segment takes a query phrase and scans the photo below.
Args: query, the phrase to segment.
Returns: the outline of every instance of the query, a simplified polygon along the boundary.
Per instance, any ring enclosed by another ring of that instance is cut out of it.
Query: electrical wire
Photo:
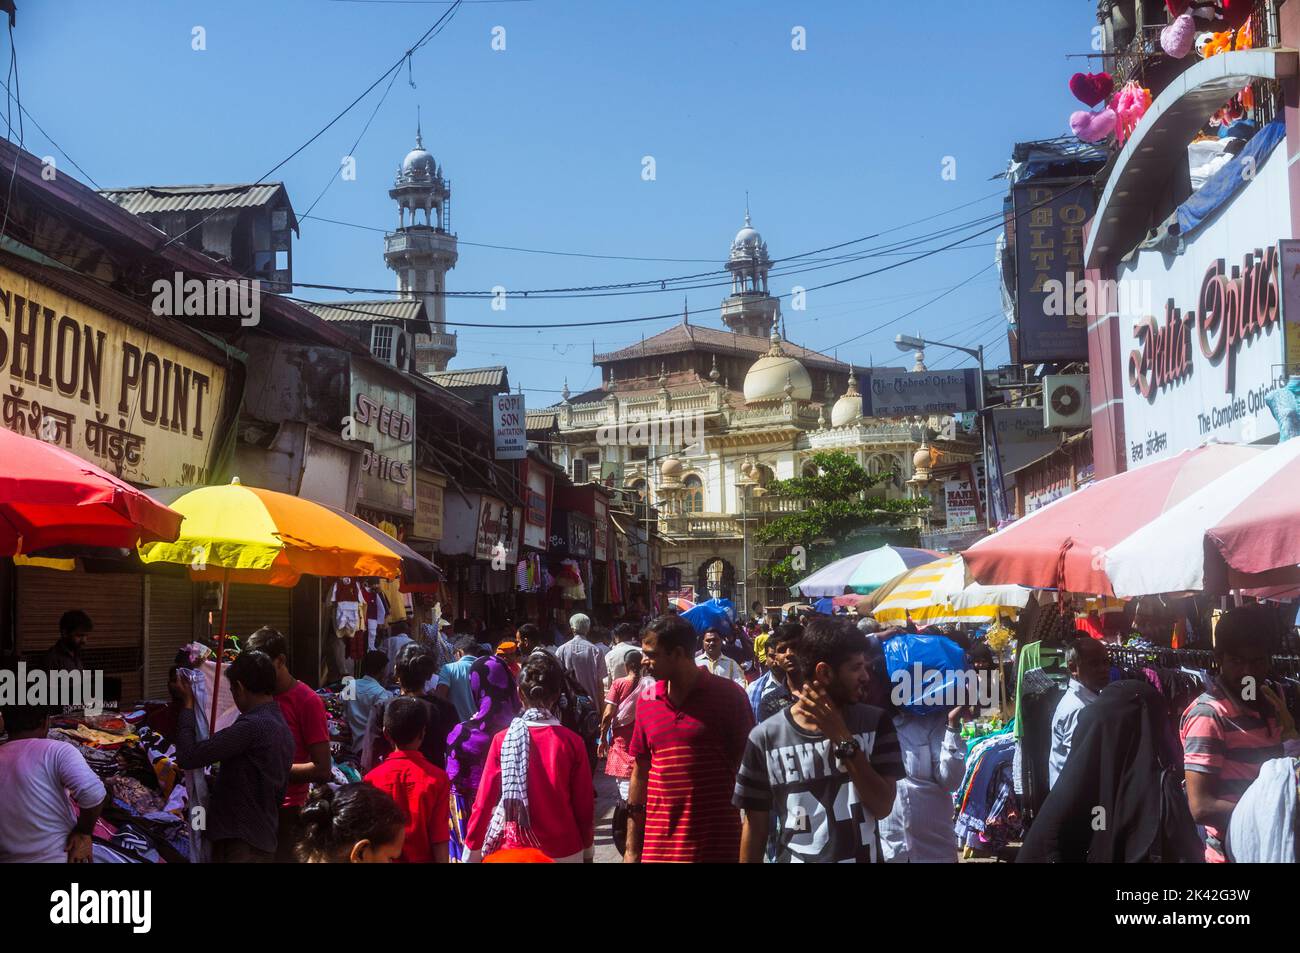
[[[452,5],[402,56],[346,107],[307,140],[251,184],[255,185],[264,181],[306,149],[339,121],[393,73],[399,70],[410,57],[440,32],[451,19],[465,0],[451,0]],[[201,227],[209,220],[229,206],[218,206],[207,216],[183,231],[170,237],[157,250],[162,251],[194,230]]]

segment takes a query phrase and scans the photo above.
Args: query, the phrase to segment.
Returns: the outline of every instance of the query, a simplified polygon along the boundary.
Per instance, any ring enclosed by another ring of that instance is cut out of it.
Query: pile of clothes
[[[1013,775],[1016,741],[1009,727],[975,742],[969,748],[964,777],[955,795],[956,815],[955,830],[960,848],[969,854],[992,855],[1021,837],[1023,830],[1018,799],[1014,790]]]
[[[175,751],[169,741],[145,725],[146,712],[142,709],[123,716],[114,714],[104,715],[66,714],[52,718],[48,738],[75,746],[88,765],[103,781],[110,797],[93,832],[94,861],[98,863],[187,863],[191,855],[189,828],[185,821],[188,798],[181,771],[175,765]]]

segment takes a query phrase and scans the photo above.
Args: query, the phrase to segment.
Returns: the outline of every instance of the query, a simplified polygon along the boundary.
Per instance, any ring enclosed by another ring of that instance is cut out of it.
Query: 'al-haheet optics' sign
[[[1156,250],[1144,251],[1118,270],[1117,281],[1149,283],[1150,294],[1135,296],[1146,302],[1164,302],[1161,314],[1121,314],[1121,344],[1126,347],[1124,401],[1126,453],[1130,470],[1211,441],[1253,443],[1277,434],[1277,425],[1263,398],[1286,378],[1282,263],[1277,240],[1290,234],[1289,201],[1284,162],[1268,162],[1255,178],[1212,223],[1195,236],[1181,255],[1167,256]]]

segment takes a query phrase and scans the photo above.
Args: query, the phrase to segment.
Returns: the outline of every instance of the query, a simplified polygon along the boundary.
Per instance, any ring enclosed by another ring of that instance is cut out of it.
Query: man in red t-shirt
[[[629,754],[635,759],[628,798],[629,827],[624,862],[736,863],[738,858],[742,818],[730,800],[748,736],[755,723],[747,695],[736,683],[698,668],[695,663],[696,632],[688,622],[674,615],[657,618],[642,636],[643,670],[657,680],[652,695],[639,698]]]
[[[288,666],[288,643],[284,635],[274,628],[262,627],[246,640],[245,649],[264,652],[273,660],[276,670],[275,698],[293,736],[295,745],[294,760],[289,772],[289,784],[279,814],[276,856],[276,863],[293,863],[300,826],[299,815],[307,800],[311,783],[327,783],[331,777],[332,767],[326,711],[322,701],[310,687],[294,677]]]
[[[389,701],[384,710],[384,735],[395,748],[381,763],[364,776],[365,781],[388,794],[405,812],[408,819],[402,852],[397,861],[405,863],[448,863],[450,832],[450,782],[445,772],[429,762],[419,751],[428,724],[425,708],[419,698],[402,696]]]

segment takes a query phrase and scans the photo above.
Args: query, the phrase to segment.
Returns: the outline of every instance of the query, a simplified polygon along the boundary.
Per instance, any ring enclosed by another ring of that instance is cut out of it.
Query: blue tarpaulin
[[[716,628],[724,634],[731,632],[734,607],[730,600],[722,599],[714,599],[707,602],[701,603],[681,614],[681,618],[687,620],[700,635],[709,628]]]
[[[1185,241],[1214,215],[1217,210],[1233,198],[1256,175],[1274,149],[1285,137],[1285,123],[1280,118],[1266,125],[1246,144],[1237,158],[1227,163],[1206,181],[1202,187],[1176,210],[1180,237]]]
[[[833,597],[826,597],[815,601],[814,606],[814,611],[821,614],[834,615]]]

